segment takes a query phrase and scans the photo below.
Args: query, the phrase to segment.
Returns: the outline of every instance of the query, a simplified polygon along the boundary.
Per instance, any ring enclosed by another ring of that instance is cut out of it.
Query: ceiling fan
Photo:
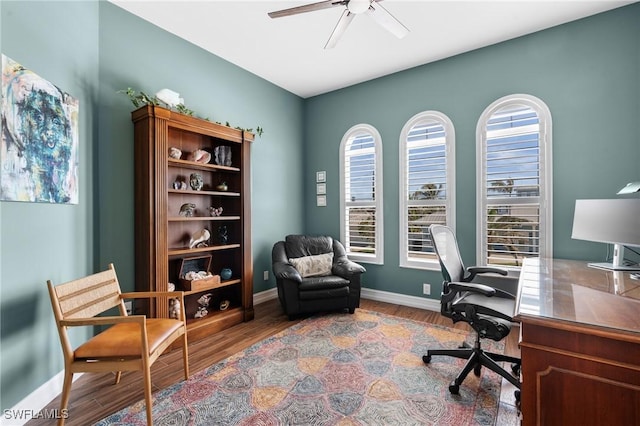
[[[348,26],[356,15],[365,13],[370,16],[379,24],[397,37],[402,38],[407,35],[409,31],[406,27],[379,4],[380,0],[328,0],[271,12],[267,14],[272,18],[276,18],[325,9],[337,6],[345,6],[343,13],[333,31],[324,48],[326,49],[333,48],[345,31]]]

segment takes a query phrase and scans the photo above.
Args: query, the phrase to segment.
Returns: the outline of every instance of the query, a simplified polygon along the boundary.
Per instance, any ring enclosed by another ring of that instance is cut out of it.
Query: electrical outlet
[[[430,295],[431,291],[430,290],[430,284],[426,283],[423,283],[423,293],[426,295]]]
[[[127,314],[127,315],[131,315],[132,313],[132,301],[125,301],[125,306]]]
[[[268,281],[269,279],[269,271],[267,270],[266,269],[263,273],[263,277],[264,281]]]

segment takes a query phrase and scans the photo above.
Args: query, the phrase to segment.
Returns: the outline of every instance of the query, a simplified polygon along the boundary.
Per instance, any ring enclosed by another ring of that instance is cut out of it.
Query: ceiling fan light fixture
[[[350,0],[347,4],[348,11],[354,14],[359,14],[364,12],[368,10],[371,4],[371,0]]]

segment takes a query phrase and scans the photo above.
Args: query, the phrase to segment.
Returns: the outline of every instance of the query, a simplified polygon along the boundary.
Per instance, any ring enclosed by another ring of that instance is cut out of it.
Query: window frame
[[[425,204],[444,204],[446,212],[445,217],[446,223],[455,233],[456,223],[456,195],[455,144],[455,130],[452,122],[447,115],[439,111],[427,110],[416,114],[407,121],[401,131],[399,141],[399,249],[399,266],[408,268],[430,270],[440,270],[440,266],[436,256],[432,259],[419,260],[414,257],[410,256],[409,249],[408,217],[407,210],[410,204],[407,196],[408,192],[408,165],[407,138],[411,130],[417,125],[429,122],[439,122],[443,127],[445,132],[446,178],[446,198],[443,203],[437,202]]]
[[[354,261],[365,263],[380,264],[384,264],[384,232],[383,209],[383,172],[382,149],[382,139],[377,129],[369,124],[362,123],[352,126],[344,135],[340,144],[340,235],[341,241],[345,247],[348,258]],[[345,177],[346,153],[347,144],[351,142],[349,140],[361,133],[367,133],[372,136],[374,143],[373,151],[375,156],[374,165],[374,193],[375,221],[376,225],[374,238],[375,250],[375,255],[352,252],[346,233],[347,229],[346,207],[353,202],[345,200]]]
[[[478,121],[476,129],[476,145],[477,149],[476,162],[477,201],[476,224],[477,235],[476,242],[476,263],[480,265],[488,265],[488,243],[487,208],[489,204],[516,204],[520,203],[524,204],[534,197],[522,197],[514,203],[518,198],[510,197],[493,197],[489,199],[487,195],[487,177],[486,170],[487,140],[486,127],[489,119],[497,112],[508,106],[522,106],[529,107],[537,113],[538,117],[539,152],[538,156],[539,166],[538,170],[540,182],[537,200],[539,207],[539,236],[540,240],[538,257],[553,257],[553,199],[552,126],[552,119],[550,111],[545,102],[534,96],[526,94],[511,94],[498,99],[488,106],[481,115]],[[520,270],[521,266],[502,266],[514,270]]]

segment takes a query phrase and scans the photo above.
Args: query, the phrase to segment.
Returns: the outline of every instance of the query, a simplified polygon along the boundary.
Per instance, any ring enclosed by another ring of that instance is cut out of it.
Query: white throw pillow
[[[290,258],[289,261],[301,275],[303,277],[319,276],[330,275],[333,261],[333,252],[325,254],[295,258]]]

